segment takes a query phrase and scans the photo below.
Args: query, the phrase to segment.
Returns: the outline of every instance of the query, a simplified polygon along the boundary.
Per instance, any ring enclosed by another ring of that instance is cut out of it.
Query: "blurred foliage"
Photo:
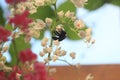
[[[6,29],[10,31],[13,31],[14,30],[12,26],[10,24],[6,24],[5,26],[5,30]]]
[[[4,26],[5,24],[5,20],[3,16],[3,11],[1,7],[0,8],[0,26]]]
[[[43,39],[45,30],[41,30],[40,32],[40,36],[39,39]]]
[[[75,12],[76,11],[76,7],[69,1],[67,1],[58,7],[58,11],[64,10],[62,11],[67,12],[69,10]]]
[[[87,4],[85,6],[86,9],[90,10],[94,10],[100,7],[104,4],[103,0],[88,0]]]
[[[14,65],[19,64],[17,63],[19,58],[18,59],[19,52],[26,49],[31,47],[30,43],[26,43],[24,39],[24,36],[22,34],[21,36],[17,38],[13,41],[12,40],[12,44],[10,46],[9,50],[11,58],[12,59],[10,63],[12,65]]]
[[[86,9],[91,10],[89,11],[95,10],[101,7],[105,4],[108,3],[108,4],[112,4],[118,6],[120,6],[120,0],[88,0],[87,4],[85,6]]]
[[[30,14],[30,18],[35,19],[40,19],[45,20],[46,17],[52,18],[55,17],[54,10],[49,6],[41,6],[43,7],[39,7],[37,10],[37,12],[31,15]]]
[[[111,3],[114,5],[116,5],[120,7],[120,0],[111,0]]]
[[[67,24],[64,24],[64,28],[66,33],[67,33],[67,37],[72,40],[79,40],[80,38],[77,33],[77,32],[72,29],[73,27],[74,29],[74,25],[72,21],[71,22],[69,18],[65,18],[61,20],[63,21],[62,22],[66,23],[67,21]],[[76,12],[76,8],[70,1],[66,1],[66,2],[59,6],[57,10],[58,10],[58,12],[62,10],[62,11],[67,12],[68,10],[74,12]]]

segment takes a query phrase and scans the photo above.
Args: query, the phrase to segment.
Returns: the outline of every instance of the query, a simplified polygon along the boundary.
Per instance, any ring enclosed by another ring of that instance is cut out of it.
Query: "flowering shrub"
[[[64,7],[64,4],[60,7],[57,8],[56,4],[57,0],[6,0],[6,1],[9,5],[11,13],[11,15],[7,18],[7,22],[8,22],[4,27],[0,26],[0,80],[48,80],[52,80],[47,77],[47,73],[50,72],[55,72],[55,69],[47,69],[45,65],[50,63],[48,62],[53,61],[60,60],[69,63],[65,60],[61,60],[61,57],[65,56],[67,53],[68,55],[67,51],[61,49],[60,44],[65,38],[68,38],[73,40],[77,40],[82,39],[88,44],[92,44],[95,42],[91,37],[91,28],[87,28],[85,24],[81,19],[77,19],[75,15],[75,6],[78,7],[83,7],[85,3],[86,5],[87,0],[69,0],[65,2],[73,8],[67,9],[65,7],[65,11],[62,7]],[[39,39],[41,40],[42,38],[41,45],[43,48],[42,52],[41,50],[39,56],[43,57],[44,61],[45,62],[38,62],[37,59],[37,55],[30,50],[31,47],[30,42],[31,38]],[[11,62],[6,64],[6,57],[2,55],[8,50],[11,56]],[[44,31],[49,30],[51,34],[51,37],[49,38],[44,37]],[[71,59],[75,59],[76,53],[74,52],[69,53]],[[9,47],[5,44],[7,41],[11,41],[11,43]],[[52,7],[54,8],[52,10],[51,6]],[[86,79],[89,80],[89,79],[90,78]]]

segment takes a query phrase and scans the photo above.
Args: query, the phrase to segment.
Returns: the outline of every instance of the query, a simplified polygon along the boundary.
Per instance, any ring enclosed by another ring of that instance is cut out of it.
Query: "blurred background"
[[[90,47],[88,48],[86,44],[81,40],[73,41],[74,40],[65,39],[65,40],[61,42],[61,47],[67,51],[68,53],[73,51],[77,53],[76,59],[74,60],[73,60],[68,56],[70,55],[66,55],[64,58],[70,62],[70,63],[75,64],[79,62],[82,64],[86,65],[89,64],[120,64],[120,35],[120,1],[118,0],[99,0],[97,1],[93,0],[89,0],[85,7],[86,8],[77,8],[76,10],[76,14],[79,19],[83,19],[87,26],[92,28],[93,35],[92,36],[96,41],[96,43]],[[34,39],[33,38],[31,42],[32,46],[32,50],[39,55],[39,51],[43,49],[41,47],[40,45],[40,41]],[[5,2],[4,0],[0,0],[0,5],[3,10],[3,17],[6,18],[10,15],[9,14],[8,6]],[[67,64],[63,62],[57,61],[56,63],[52,62],[50,63],[53,65],[67,65]],[[58,0],[57,5],[60,6],[61,6],[66,3],[66,0]],[[50,34],[47,30],[45,34],[46,37],[50,37]],[[10,58],[9,53],[5,53],[6,56],[8,57],[7,60],[10,61]],[[41,61],[42,60],[40,57],[37,59]],[[2,22],[2,16],[0,16],[1,17],[0,21]],[[2,13],[1,11],[0,14]]]
[[[120,75],[120,65],[119,67],[120,61],[120,0],[88,0],[88,4],[86,4],[84,8],[76,8],[69,4],[68,4],[66,0],[58,0],[57,4],[58,6],[57,7],[61,6],[65,9],[69,9],[70,6],[75,9],[76,14],[79,19],[83,19],[87,26],[92,28],[92,38],[96,40],[95,44],[91,46],[88,48],[84,41],[80,40],[72,40],[66,39],[62,41],[60,46],[69,53],[73,51],[77,53],[76,58],[77,59],[73,60],[68,56],[70,55],[66,55],[63,59],[67,60],[69,63],[74,64],[78,63],[78,62],[83,65],[84,65],[83,68],[80,69],[81,80],[84,80],[85,76],[89,73],[92,73],[95,77],[95,79],[93,80],[120,80],[119,73]],[[56,62],[51,62],[50,64],[55,66],[59,66],[57,67],[58,71],[57,72],[58,76],[56,75],[53,77],[57,80],[61,80],[62,79],[59,79],[60,76],[59,75],[61,75],[63,79],[62,80],[77,80],[76,77],[79,76],[79,75],[75,73],[76,71],[75,69],[70,67],[69,68],[65,68],[67,67],[64,65],[69,65],[63,62],[58,61]],[[0,13],[0,24],[1,24],[6,20],[3,18],[7,18],[8,17],[10,12],[9,11],[7,5],[4,0],[0,0],[0,8],[1,6]],[[42,47],[40,45],[40,41],[36,40],[37,39],[32,39],[31,42],[32,46],[31,50],[39,55],[39,53],[42,49]],[[9,54],[8,52],[3,55],[7,56],[7,61],[10,61],[11,59]],[[50,37],[50,35],[49,31],[46,31],[45,34],[46,37]],[[38,60],[40,61],[44,60],[42,58],[38,57]],[[66,74],[70,76],[66,78],[66,75],[63,75]],[[64,5],[67,5],[65,8]],[[64,66],[62,67],[58,67],[60,66]],[[2,12],[3,13],[3,17],[2,14]],[[6,43],[9,44],[9,43],[10,42]]]

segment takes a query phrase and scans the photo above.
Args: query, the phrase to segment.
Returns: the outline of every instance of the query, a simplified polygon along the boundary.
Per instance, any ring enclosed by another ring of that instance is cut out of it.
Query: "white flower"
[[[35,0],[35,3],[33,3],[37,6],[43,6],[44,5],[44,1],[46,0]]]
[[[43,47],[46,46],[49,39],[46,37],[45,36],[42,40],[41,44]]]
[[[51,75],[53,75],[51,74],[56,73],[56,68],[53,68],[49,69],[50,76]]]
[[[78,35],[79,37],[84,38],[85,38],[86,35],[85,30],[84,32],[83,30],[79,32]]]
[[[43,20],[37,19],[35,25],[33,27],[34,29],[39,30],[43,29],[45,26],[45,24]]]
[[[44,42],[48,42],[49,39],[46,37],[44,37],[42,41]]]
[[[52,52],[52,47],[48,47],[47,50],[48,53]]]
[[[88,43],[91,41],[91,36],[86,36],[85,39]]]
[[[77,7],[83,7],[84,5],[88,0],[72,0],[70,1],[74,3],[73,4]]]
[[[85,25],[83,21],[81,20],[77,20],[74,22],[74,26],[78,29],[81,29],[85,27]]]
[[[18,13],[19,15],[19,13],[23,13],[26,9],[26,8],[23,3],[20,3],[17,5],[17,9],[15,10],[17,14]]]
[[[12,68],[4,65],[3,70],[4,72],[8,72],[12,71]]]
[[[63,30],[63,26],[64,25],[60,24],[56,26],[56,31],[61,32],[59,31]]]
[[[93,80],[94,77],[90,74],[87,75],[85,80]]]
[[[72,22],[73,21],[77,20],[77,18],[78,17],[74,16],[72,17],[71,18]]]
[[[44,49],[43,47],[43,52],[46,53],[48,53],[47,48],[46,46]]]
[[[91,42],[91,44],[94,44],[95,42],[94,38]]]
[[[41,44],[44,48],[47,44],[47,42],[43,42],[42,40]]]
[[[60,17],[63,17],[64,16],[64,12],[62,11],[61,11],[56,14]]]
[[[35,8],[31,9],[29,11],[30,14],[33,14],[37,12],[37,9]]]
[[[80,65],[81,67],[80,63],[77,63],[76,66],[76,68],[80,69]]]
[[[58,56],[57,55],[53,55],[52,60],[55,62],[58,58]]]
[[[57,47],[55,51],[54,54],[59,56],[61,53],[61,48],[59,47],[58,49]]]
[[[48,57],[44,59],[45,63],[48,63],[49,61]]]
[[[70,55],[70,56],[73,60],[74,58],[75,60],[76,54],[75,52],[71,52]]]
[[[51,25],[53,21],[51,18],[47,18],[46,17],[45,22],[47,25],[47,26],[51,26]]]
[[[40,36],[40,31],[38,30],[33,29],[35,28],[29,28],[29,34],[34,37],[37,38],[41,37]]]
[[[60,42],[57,40],[55,40],[53,41],[54,45],[59,46]]]
[[[86,28],[86,36],[91,36],[92,28],[88,28],[87,30]]]
[[[61,50],[60,55],[61,56],[65,56],[67,52],[65,50]]]
[[[40,52],[39,54],[42,58],[45,54],[44,52]]]
[[[19,80],[20,80],[20,77],[23,76],[19,73],[16,73],[16,78]]]
[[[65,13],[65,17],[71,18],[75,16],[73,15],[76,13],[68,11]]]

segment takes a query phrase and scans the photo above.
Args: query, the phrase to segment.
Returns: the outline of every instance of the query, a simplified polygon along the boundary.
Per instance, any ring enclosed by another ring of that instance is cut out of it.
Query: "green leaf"
[[[50,18],[55,17],[55,15],[53,9],[49,6],[43,6],[38,8],[36,13],[30,15],[30,18],[36,19],[40,19],[45,20],[45,18],[49,17]]]
[[[101,7],[105,2],[104,0],[88,0],[87,4],[84,6],[86,9],[91,10],[89,11],[95,10]]]
[[[67,34],[67,37],[72,40],[80,40],[81,39],[78,35],[78,33],[72,30],[67,27],[65,30]]]
[[[43,39],[45,30],[41,30],[40,32],[40,36],[39,39]]]
[[[23,35],[21,36],[20,37],[15,39],[16,40],[13,40],[10,46],[9,50],[11,57],[11,62],[10,63],[12,66],[18,64],[18,56],[19,52],[26,49],[31,47],[30,43],[26,43],[24,40],[24,36]],[[24,56],[23,55],[23,57],[24,57]]]
[[[67,33],[67,37],[72,40],[80,40],[81,39],[78,35],[78,33],[74,30],[74,26],[72,22],[70,25],[68,25],[66,24],[64,28],[66,33]]]
[[[117,6],[120,6],[120,0],[111,0],[111,2],[110,3]]]
[[[10,24],[6,24],[8,25],[5,25],[5,29],[12,31],[14,30],[12,26]]]
[[[3,11],[1,7],[0,8],[0,26],[4,26],[5,24],[5,20],[3,16]]]
[[[76,8],[72,2],[68,1],[67,1],[58,7],[58,11],[64,10],[62,11],[67,12],[69,10],[75,12],[76,10]]]

